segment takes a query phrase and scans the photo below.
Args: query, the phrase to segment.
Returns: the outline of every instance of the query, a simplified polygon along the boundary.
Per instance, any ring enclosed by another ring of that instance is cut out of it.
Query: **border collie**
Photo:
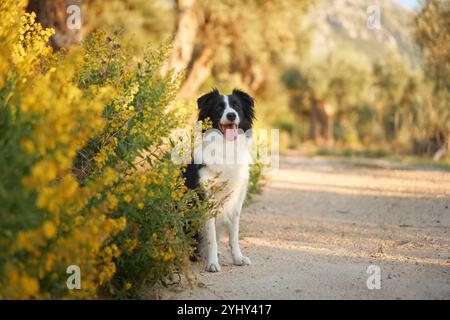
[[[204,121],[208,119],[212,122],[213,129],[205,132],[201,143],[205,144],[208,132],[214,133],[220,142],[214,153],[225,157],[232,153],[233,161],[221,163],[205,161],[205,155],[194,151],[194,164],[188,164],[185,173],[187,187],[192,189],[199,188],[204,194],[222,202],[222,206],[217,215],[207,221],[203,232],[200,236],[198,247],[198,252],[206,261],[206,271],[215,272],[221,271],[218,256],[218,244],[223,234],[227,232],[234,265],[251,265],[250,259],[242,254],[239,244],[239,222],[242,206],[246,196],[249,176],[249,166],[251,159],[249,147],[250,139],[249,134],[254,118],[254,99],[247,94],[237,89],[233,90],[231,95],[222,95],[216,88],[213,91],[200,97],[197,101],[199,112],[198,121]],[[209,194],[208,191],[211,181],[223,184],[222,188],[215,194]],[[237,143],[242,139],[245,143]]]

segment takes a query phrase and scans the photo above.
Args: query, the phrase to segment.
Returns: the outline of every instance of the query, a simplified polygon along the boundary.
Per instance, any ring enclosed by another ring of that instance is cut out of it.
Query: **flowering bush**
[[[55,53],[45,44],[54,31],[42,28],[33,15],[24,12],[24,3],[6,0],[0,5],[0,228],[0,298],[88,298],[107,295],[123,298],[137,297],[143,288],[167,281],[174,273],[186,271],[192,247],[192,234],[198,231],[207,214],[212,214],[218,204],[199,200],[195,193],[185,188],[180,168],[170,160],[171,142],[169,138],[172,129],[183,125],[189,110],[176,107],[174,100],[179,81],[172,74],[162,75],[160,71],[168,49],[146,53],[143,63],[132,64],[117,39],[100,31],[88,37],[82,48],[76,48],[64,56]],[[68,290],[66,268],[74,264],[81,269],[81,290]]]

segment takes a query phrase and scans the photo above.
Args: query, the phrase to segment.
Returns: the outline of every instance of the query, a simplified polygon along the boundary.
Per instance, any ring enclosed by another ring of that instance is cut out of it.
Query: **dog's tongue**
[[[224,125],[225,133],[225,137],[227,141],[234,141],[237,139],[238,135],[238,130],[236,125],[226,125],[225,127]]]

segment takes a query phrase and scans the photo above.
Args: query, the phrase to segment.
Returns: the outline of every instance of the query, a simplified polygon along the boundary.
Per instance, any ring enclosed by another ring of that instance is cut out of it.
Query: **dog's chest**
[[[247,184],[249,177],[249,164],[242,164],[240,165],[207,165],[202,168],[199,172],[200,178],[200,184],[205,185],[219,183],[225,183],[225,189],[232,190],[240,187]]]
[[[245,165],[208,165],[204,167],[199,171],[200,178],[200,182],[208,191],[210,184],[218,185],[220,189],[214,193],[209,194],[212,198],[222,202],[222,209],[216,218],[216,222],[221,223],[230,224],[234,215],[239,215],[247,190],[249,175],[249,164]]]
[[[251,161],[250,149],[251,139],[241,135],[236,142],[230,142],[223,140],[218,140],[222,143],[204,142],[203,148],[195,154],[195,159],[200,162],[204,162],[204,166],[199,170],[200,183],[205,186],[217,183],[225,183],[225,187],[224,191],[237,190],[241,190],[243,185],[246,188],[249,177],[249,165]],[[210,153],[215,155],[212,157],[209,156]]]

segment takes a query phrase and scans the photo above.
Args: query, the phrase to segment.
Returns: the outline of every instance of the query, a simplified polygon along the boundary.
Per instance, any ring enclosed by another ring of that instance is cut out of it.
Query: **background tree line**
[[[100,27],[117,32],[125,39],[130,39],[128,49],[136,53],[149,42],[152,47],[171,40],[173,48],[165,67],[185,72],[177,98],[194,99],[198,93],[215,86],[225,90],[235,86],[243,87],[258,98],[260,125],[279,127],[286,132],[286,147],[296,147],[301,142],[310,141],[319,146],[330,148],[348,147],[352,149],[423,155],[437,159],[448,154],[450,141],[449,70],[449,5],[448,1],[432,0],[426,1],[420,11],[415,14],[411,32],[420,51],[420,64],[414,67],[397,50],[388,50],[374,59],[368,59],[358,47],[339,46],[321,56],[309,54],[310,43],[317,35],[305,22],[321,1],[289,0],[227,0],[219,1],[197,0],[158,1],[130,0],[121,1],[75,0],[35,1],[29,3],[29,10],[35,10],[45,26],[55,27],[58,35],[51,44],[56,48],[65,47],[81,40],[85,34]],[[65,25],[65,7],[74,3],[82,6],[83,26],[82,31],[69,31]]]

